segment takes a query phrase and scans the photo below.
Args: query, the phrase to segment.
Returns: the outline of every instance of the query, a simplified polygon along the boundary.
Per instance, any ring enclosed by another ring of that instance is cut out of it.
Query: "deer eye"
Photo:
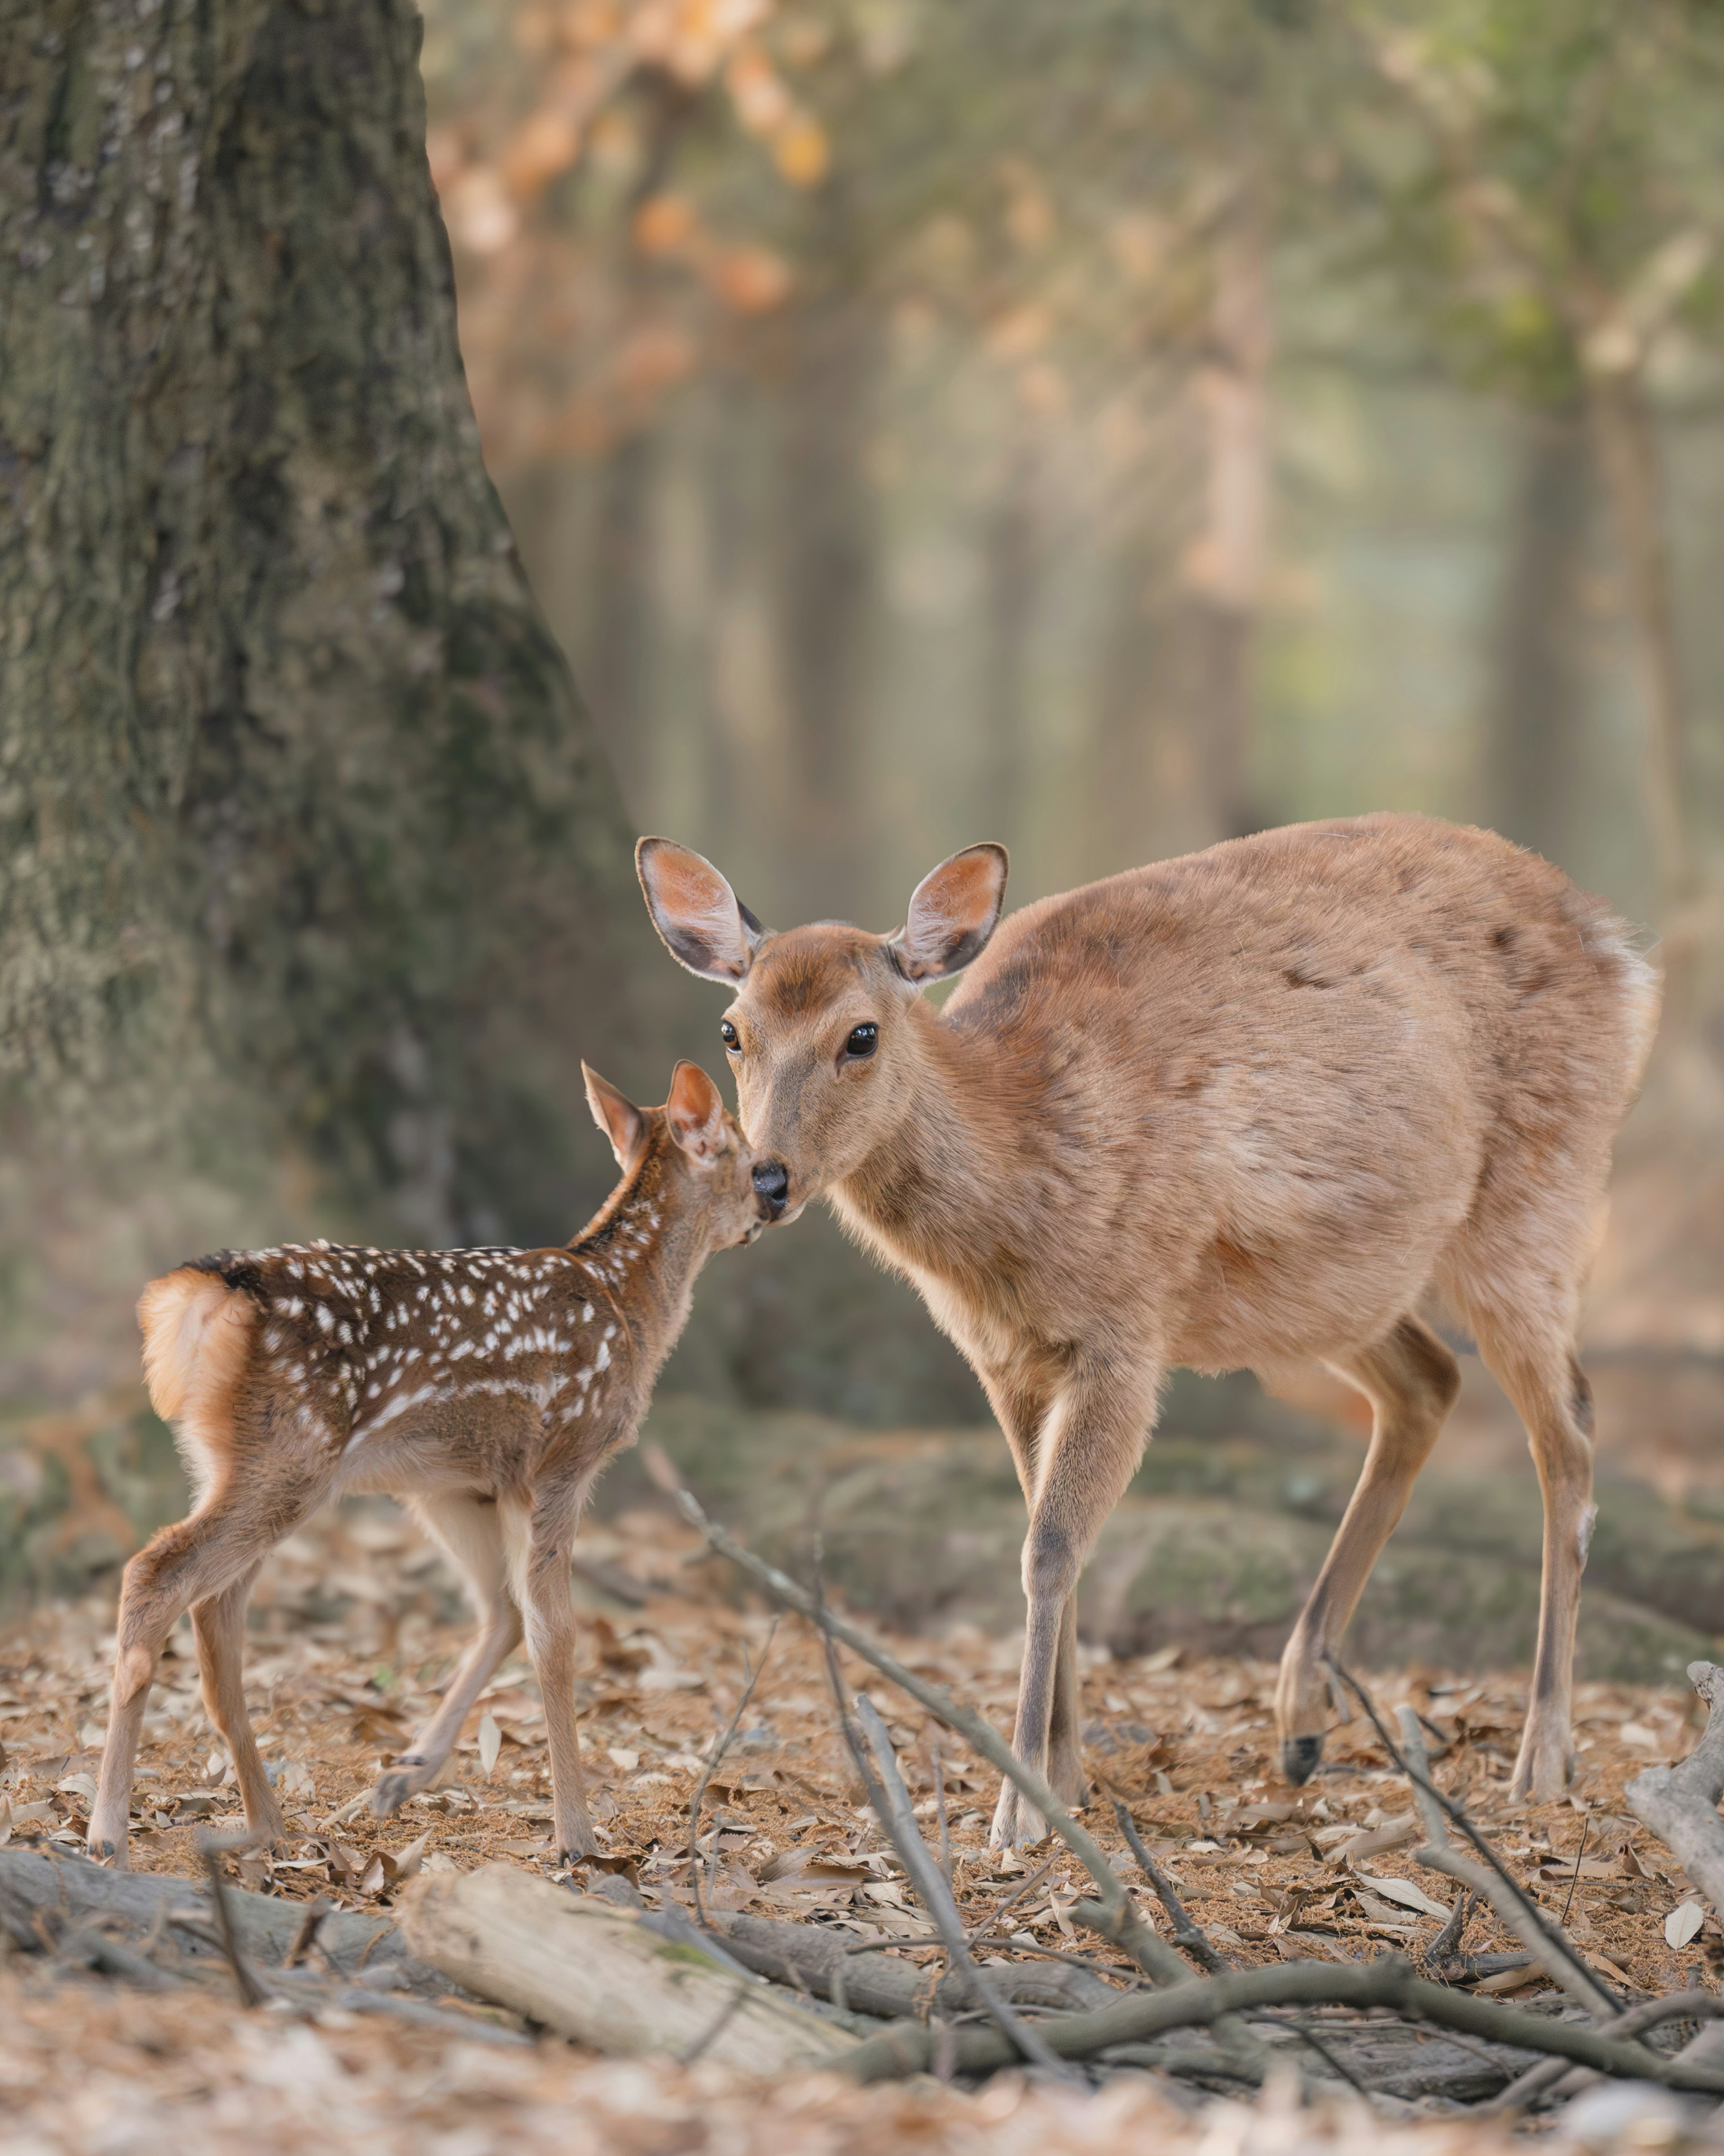
[[[878,1040],[878,1025],[873,1022],[867,1022],[854,1028],[846,1041],[846,1055],[853,1058],[860,1059],[870,1056],[875,1053]]]
[[[740,1046],[737,1033],[733,1024],[729,1020],[721,1022],[720,1031],[722,1043],[728,1053],[736,1054],[740,1052]]]

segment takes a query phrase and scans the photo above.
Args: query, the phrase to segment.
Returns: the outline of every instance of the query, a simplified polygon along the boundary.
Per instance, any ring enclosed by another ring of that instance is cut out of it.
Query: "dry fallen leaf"
[[[1445,1918],[1451,1913],[1447,1905],[1434,1899],[1409,1881],[1394,1876],[1378,1876],[1359,1872],[1356,1875],[1361,1882],[1386,1900],[1427,1915]]]
[[[1680,1903],[1666,1918],[1663,1928],[1665,1940],[1672,1949],[1678,1950],[1689,1943],[1701,1931],[1706,1917],[1706,1911],[1699,1903],[1691,1900]]]
[[[501,1738],[498,1724],[488,1707],[481,1715],[477,1732],[478,1748],[484,1773],[488,1779],[494,1769],[500,1748]]]

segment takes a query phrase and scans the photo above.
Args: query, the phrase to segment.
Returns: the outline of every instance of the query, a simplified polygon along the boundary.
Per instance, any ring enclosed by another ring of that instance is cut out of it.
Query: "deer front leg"
[[[1025,1646],[1013,1748],[1018,1758],[1049,1779],[1058,1776],[1079,1802],[1085,1793],[1079,1730],[1075,1594],[1080,1573],[1098,1533],[1137,1468],[1150,1426],[1159,1369],[1080,1363],[1052,1404],[1037,1437],[1030,1525],[1024,1551],[1024,1584],[1028,1605]],[[991,1834],[991,1846],[1014,1846],[1041,1840],[1046,1823],[1008,1781],[1002,1791]],[[1053,1748],[1062,1662],[1067,1671],[1059,1731],[1060,1756],[1056,1761]],[[1055,1793],[1065,1802],[1067,1792],[1054,1781]]]
[[[568,1567],[579,1503],[560,1493],[539,1502],[533,1509],[522,1590],[527,1646],[540,1688],[545,1718],[551,1769],[554,1849],[559,1859],[571,1860],[592,1852],[596,1845],[586,1804],[574,1697],[575,1635]]]

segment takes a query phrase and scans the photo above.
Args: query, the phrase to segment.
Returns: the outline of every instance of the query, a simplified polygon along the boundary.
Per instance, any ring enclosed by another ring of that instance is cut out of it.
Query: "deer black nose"
[[[788,1183],[788,1170],[781,1162],[769,1161],[757,1164],[752,1172],[752,1186],[757,1196],[763,1203],[771,1219],[777,1219],[786,1209]]]

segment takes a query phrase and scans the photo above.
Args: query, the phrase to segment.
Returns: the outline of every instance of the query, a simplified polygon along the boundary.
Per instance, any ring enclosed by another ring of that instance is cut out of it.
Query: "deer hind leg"
[[[1475,1310],[1472,1320],[1481,1356],[1511,1398],[1526,1430],[1543,1498],[1544,1517],[1540,1618],[1528,1716],[1510,1789],[1516,1799],[1548,1801],[1561,1796],[1571,1775],[1573,1666],[1582,1578],[1596,1515],[1593,1497],[1593,1403],[1590,1386],[1573,1353],[1573,1333],[1568,1324],[1556,1320],[1545,1327],[1491,1322]]]
[[[122,1582],[111,1707],[87,1845],[93,1855],[112,1856],[117,1868],[125,1866],[133,1764],[151,1685],[166,1637],[182,1611],[223,1594],[235,1581],[249,1577],[269,1549],[314,1510],[324,1494],[327,1479],[307,1473],[274,1491],[229,1484],[189,1519],[160,1532],[126,1567]]]
[[[1093,1542],[1136,1470],[1150,1427],[1159,1369],[1079,1365],[1047,1414],[1037,1436],[1029,1530],[1024,1548],[1024,1584],[1028,1604],[1025,1645],[1013,1743],[1016,1756],[1051,1780],[1057,1771],[1076,1797],[1083,1788],[1083,1773],[1078,1742],[1075,1590]],[[1045,1822],[1009,1783],[1003,1789],[990,1837],[996,1848],[1039,1840],[1046,1832]],[[1062,1663],[1065,1671],[1057,1762],[1052,1750]]]
[[[1437,1336],[1414,1317],[1402,1318],[1381,1342],[1332,1361],[1330,1367],[1362,1392],[1373,1404],[1375,1422],[1366,1463],[1314,1589],[1301,1614],[1283,1656],[1275,1699],[1285,1774],[1295,1784],[1306,1780],[1320,1762],[1328,1717],[1326,1655],[1338,1646],[1382,1548],[1403,1512],[1417,1476],[1434,1444],[1460,1387],[1456,1359]]]
[[[480,1620],[478,1633],[451,1678],[436,1713],[394,1765],[380,1777],[372,1793],[372,1810],[379,1818],[392,1816],[408,1799],[435,1784],[478,1695],[522,1636],[521,1614],[509,1587],[507,1555],[498,1503],[464,1494],[413,1498],[409,1507],[461,1573]]]
[[[221,1593],[192,1605],[191,1617],[197,1643],[205,1707],[228,1750],[242,1797],[248,1830],[273,1843],[282,1838],[284,1825],[279,1804],[269,1782],[249,1718],[244,1698],[243,1666],[245,1609],[261,1561],[235,1578]]]

